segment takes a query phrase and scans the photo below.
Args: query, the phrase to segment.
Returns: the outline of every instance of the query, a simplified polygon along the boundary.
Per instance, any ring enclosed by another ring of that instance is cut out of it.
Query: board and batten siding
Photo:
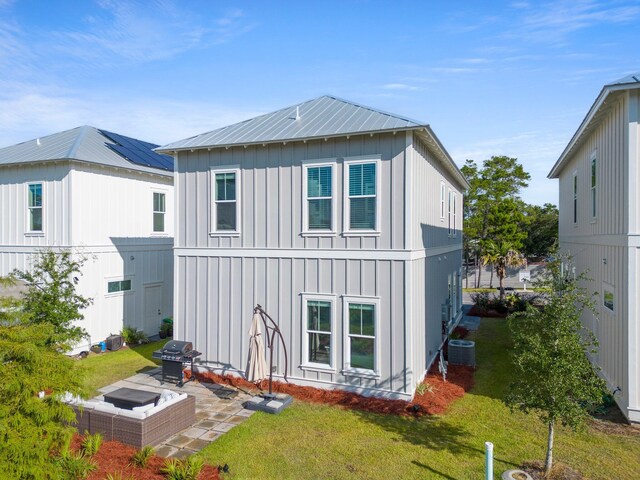
[[[404,292],[405,262],[385,260],[278,258],[276,250],[273,257],[217,257],[213,251],[211,256],[177,256],[176,261],[176,283],[178,295],[176,315],[176,337],[192,340],[195,348],[203,352],[202,362],[228,373],[244,371],[248,352],[248,334],[254,306],[258,303],[278,322],[285,339],[289,357],[287,375],[299,383],[330,387],[339,384],[348,386],[359,392],[362,388],[396,393],[400,396],[410,396],[411,379],[405,357]],[[343,349],[346,326],[342,314],[344,296],[379,297],[380,378],[372,379],[342,375],[344,363]],[[304,368],[303,338],[305,334],[302,322],[302,293],[311,294],[317,293],[334,295],[336,317],[333,343],[335,350],[332,372]],[[278,344],[274,361],[278,378],[284,374],[284,353]]]
[[[236,147],[197,150],[193,152],[179,152],[177,161],[176,196],[176,209],[180,212],[175,238],[176,248],[244,248],[267,249],[381,249],[386,250],[406,248],[405,228],[405,159],[408,150],[406,133],[369,135],[310,141]],[[380,158],[381,212],[380,236],[375,237],[344,237],[339,234],[343,231],[343,159],[368,156]],[[336,161],[337,236],[329,237],[301,236],[303,199],[302,192],[303,161],[324,159]],[[241,234],[237,236],[210,236],[210,167],[235,166],[241,168],[240,213]]]
[[[26,247],[40,247],[50,245],[68,245],[70,241],[69,216],[69,162],[47,162],[42,164],[0,167],[0,243],[3,253],[19,254]],[[28,183],[43,183],[43,232],[29,233],[28,214],[28,201],[27,188]],[[0,274],[7,274],[4,270]]]
[[[586,282],[585,287],[596,295],[597,317],[586,310],[582,316],[583,324],[594,332],[599,342],[598,354],[594,358],[612,391],[621,387],[614,397],[627,416],[634,416],[640,422],[639,320],[637,307],[639,268],[637,249],[639,183],[640,157],[638,153],[638,95],[635,91],[610,94],[606,104],[597,115],[597,121],[580,145],[568,160],[559,175],[560,199],[560,218],[559,233],[561,251],[572,254],[577,272],[585,272],[593,280]],[[591,217],[591,159],[596,158],[597,183],[596,196],[596,218]],[[615,305],[613,313],[603,305],[604,289],[614,292]],[[573,180],[575,174],[578,183],[577,222],[573,222]]]

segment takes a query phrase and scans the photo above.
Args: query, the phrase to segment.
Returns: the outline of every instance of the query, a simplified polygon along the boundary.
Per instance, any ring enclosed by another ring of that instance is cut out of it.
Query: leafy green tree
[[[80,369],[74,368],[74,361],[59,351],[49,341],[54,334],[55,327],[53,323],[31,323],[27,313],[20,307],[20,300],[2,297],[0,301],[1,320],[0,325],[0,468],[2,478],[21,479],[65,479],[67,474],[57,464],[56,454],[67,449],[74,429],[67,424],[75,419],[73,410],[63,403],[59,394],[69,392],[75,395],[83,393],[83,379]],[[41,391],[54,392],[44,398],[38,398]]]
[[[554,428],[558,422],[574,429],[582,427],[590,409],[601,403],[605,385],[586,354],[596,354],[598,342],[592,332],[582,326],[580,319],[583,310],[591,310],[595,316],[595,308],[592,297],[582,285],[587,279],[583,273],[576,277],[570,264],[566,268],[567,257],[563,257],[549,265],[550,277],[538,285],[546,291],[546,302],[540,310],[528,305],[526,311],[511,314],[508,320],[514,341],[513,356],[515,382],[511,384],[505,402],[510,408],[535,413],[548,427],[547,450],[545,464],[546,473],[550,472],[553,460]]]
[[[28,271],[15,270],[12,275],[16,278],[25,282],[28,288],[24,296],[24,308],[29,314],[30,322],[38,325],[50,324],[54,327],[48,340],[48,344],[55,345],[61,350],[68,351],[79,341],[87,335],[85,330],[76,323],[84,318],[82,311],[92,303],[92,299],[86,298],[76,292],[76,288],[79,278],[82,274],[81,269],[87,259],[83,257],[76,258],[71,251],[54,252],[48,248],[36,254],[32,269]]]
[[[513,244],[504,240],[497,242],[489,240],[485,247],[485,252],[482,257],[482,261],[484,265],[492,264],[499,279],[500,291],[500,300],[504,301],[505,296],[504,285],[504,279],[507,273],[507,268],[513,268],[523,265],[525,262],[520,253],[513,248]]]
[[[467,160],[461,171],[470,183],[470,187],[465,197],[464,209],[465,253],[468,259],[470,254],[477,257],[482,257],[488,241],[498,242],[509,241],[515,250],[519,250],[526,235],[521,226],[523,222],[523,204],[519,197],[520,190],[528,185],[530,176],[517,161],[517,159],[505,156],[494,156],[484,161],[481,168],[472,160]],[[478,275],[476,287],[480,285],[480,275]]]
[[[551,253],[558,241],[558,232],[559,212],[557,206],[547,203],[542,206],[534,205],[527,205],[524,209],[524,222],[522,228],[527,232],[527,236],[523,242],[522,252],[529,258],[539,258],[544,257]]]

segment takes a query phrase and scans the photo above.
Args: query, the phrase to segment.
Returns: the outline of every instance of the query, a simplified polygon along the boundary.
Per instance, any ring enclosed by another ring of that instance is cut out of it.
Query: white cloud
[[[85,28],[81,30],[59,30],[52,33],[55,48],[61,53],[100,65],[105,64],[109,65],[123,61],[134,62],[142,62],[166,59],[187,51],[224,43],[251,30],[256,25],[247,22],[241,10],[231,10],[219,18],[205,19],[177,6],[170,0],[157,0],[151,4],[110,0],[100,0],[98,4],[102,11],[85,19]]]
[[[640,14],[640,7],[635,1],[630,3],[610,2],[604,2],[592,0],[560,0],[551,2],[539,3],[525,11],[521,17],[515,21],[515,27],[507,32],[508,36],[519,37],[531,41],[549,43],[561,41],[568,35],[574,32],[602,24],[618,24],[636,22]]]
[[[0,147],[86,124],[156,143],[163,144],[191,136],[252,117],[264,112],[231,108],[201,101],[181,102],[157,98],[123,98],[119,103],[114,103],[111,98],[93,96],[87,92],[63,92],[34,87],[26,88],[19,90],[14,88],[11,95],[0,95]]]
[[[388,90],[403,91],[415,91],[419,90],[419,87],[414,86],[402,83],[391,83],[383,85],[382,84],[382,89]]]

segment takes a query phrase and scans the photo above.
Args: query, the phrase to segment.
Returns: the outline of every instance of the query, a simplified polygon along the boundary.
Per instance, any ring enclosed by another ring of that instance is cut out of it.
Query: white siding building
[[[378,111],[330,96],[326,96],[162,147],[157,150],[172,154],[176,163],[175,335],[194,342],[208,367],[232,374],[244,371],[249,343],[248,332],[254,306],[259,303],[281,325],[289,355],[288,378],[297,384],[328,388],[340,387],[368,394],[408,399],[438,353],[443,341],[443,320],[450,329],[461,316],[462,198],[467,182],[428,125]],[[284,375],[284,353],[276,351],[276,375]]]
[[[640,313],[638,301],[640,289],[640,142],[639,112],[640,108],[640,74],[635,74],[605,86],[550,173],[548,178],[559,178],[560,219],[559,232],[561,249],[572,254],[578,271],[586,271],[594,281],[585,285],[598,294],[598,316],[585,312],[582,319],[585,326],[593,331],[600,343],[599,352],[592,360],[600,366],[605,379],[623,413],[632,421],[640,422]]]
[[[173,313],[173,162],[171,157],[152,152],[155,145],[85,126],[0,149],[0,275],[6,275],[16,268],[25,270],[30,268],[33,253],[42,248],[69,249],[88,257],[78,287],[80,293],[95,301],[86,311],[82,325],[91,337],[77,347],[76,352],[103,340],[109,335],[119,333],[124,325],[132,325],[150,334],[157,334],[161,319]]]

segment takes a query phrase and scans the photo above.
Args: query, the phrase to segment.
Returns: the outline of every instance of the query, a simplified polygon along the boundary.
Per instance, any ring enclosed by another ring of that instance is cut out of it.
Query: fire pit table
[[[110,403],[119,408],[131,410],[132,408],[147,405],[152,403],[155,405],[161,394],[153,392],[128,388],[120,388],[112,392],[104,394],[104,401]]]

